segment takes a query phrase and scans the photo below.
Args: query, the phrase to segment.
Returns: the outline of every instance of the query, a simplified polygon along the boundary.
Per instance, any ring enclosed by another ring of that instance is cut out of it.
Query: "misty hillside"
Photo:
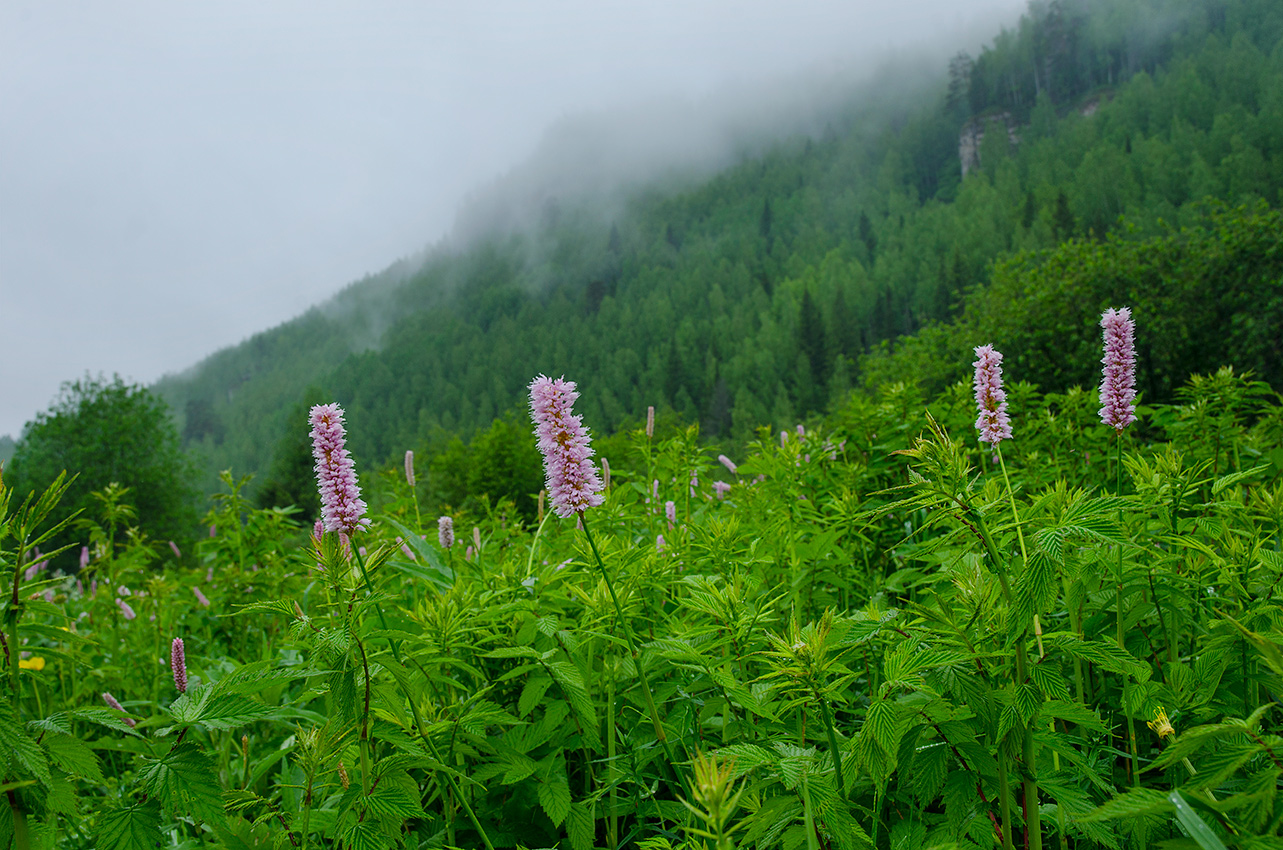
[[[579,403],[588,424],[606,432],[638,418],[652,404],[700,424],[705,437],[743,440],[760,424],[792,424],[873,377],[910,379],[913,360],[895,357],[898,338],[929,328],[937,337],[961,317],[976,331],[977,302],[997,269],[1040,269],[1049,288],[1061,281],[1040,258],[1059,246],[1115,245],[1095,259],[1111,263],[1129,245],[1160,245],[1175,232],[1218,233],[1205,199],[1278,205],[1283,176],[1283,10],[1268,0],[1069,0],[1034,4],[1015,29],[1002,32],[978,56],[938,56],[928,85],[898,91],[885,78],[830,110],[811,132],[791,135],[697,182],[654,184],[607,203],[542,197],[525,221],[455,247],[441,247],[351,286],[336,299],[158,384],[211,479],[217,469],[265,475],[294,451],[308,401],[334,398],[348,410],[354,454],[364,463],[385,463],[409,448],[433,453],[459,434],[466,437],[522,404],[526,384],[539,372],[572,377],[587,390]],[[1179,315],[1179,321],[1231,321],[1249,307],[1241,300]],[[1101,284],[1089,296],[1106,300],[1122,292]],[[1254,285],[1277,283],[1267,263]],[[1267,237],[1278,219],[1255,214]],[[1017,303],[1007,311],[1008,324],[1025,320]],[[1078,381],[1081,368],[1047,380]],[[1198,280],[1216,289],[1214,270]]]

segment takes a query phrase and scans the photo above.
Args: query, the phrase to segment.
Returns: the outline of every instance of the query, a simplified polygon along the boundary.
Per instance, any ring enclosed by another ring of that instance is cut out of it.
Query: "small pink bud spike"
[[[180,694],[186,693],[188,684],[187,671],[185,661],[185,647],[182,637],[174,637],[171,646],[171,667],[176,688]]]
[[[654,406],[648,406],[647,419],[645,432],[648,440],[653,439],[655,420],[655,411]]]
[[[729,471],[733,474],[737,474],[737,465],[727,456],[724,453],[718,456],[719,462]]]
[[[405,454],[405,475],[408,485],[412,488],[416,487],[416,482],[414,470],[414,458],[412,450],[407,450]]]
[[[123,714],[127,713],[117,699],[109,692],[104,692],[100,695],[107,706]],[[124,717],[123,722],[132,728],[136,726],[136,720],[129,717]]]

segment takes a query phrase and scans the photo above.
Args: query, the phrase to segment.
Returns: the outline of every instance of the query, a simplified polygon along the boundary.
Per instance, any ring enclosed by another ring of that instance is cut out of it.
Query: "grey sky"
[[[440,239],[468,191],[494,179],[533,152],[546,129],[567,116],[677,95],[698,99],[727,88],[834,67],[930,41],[952,51],[1019,14],[1020,0],[953,0],[740,2],[684,0],[430,3],[407,0],[220,0],[216,3],[128,0],[7,0],[0,4],[0,419],[0,434],[14,434],[55,396],[60,383],[91,370],[147,382],[191,365],[205,355],[291,317],[350,282]]]

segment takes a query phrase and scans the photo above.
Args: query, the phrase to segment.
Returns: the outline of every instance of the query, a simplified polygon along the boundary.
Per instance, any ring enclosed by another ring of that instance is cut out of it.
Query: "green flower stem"
[[[487,850],[494,850],[494,846],[472,808],[467,798],[461,791],[450,774],[449,769],[429,735],[415,700],[402,683],[397,682],[407,700],[417,728],[433,759],[444,767],[441,774],[445,779],[455,798],[459,800],[470,820],[480,835]],[[352,550],[367,588],[372,595],[373,590],[358,547],[353,546]],[[387,639],[397,663],[404,665],[397,643],[389,635]],[[387,631],[387,625],[380,605],[376,601],[375,606],[384,630]]]
[[[1031,850],[1041,850],[1041,830],[1036,773],[1036,754],[1032,728],[1026,728],[1023,735],[1022,756],[1025,766],[1023,781],[1025,801],[1027,845]],[[1028,571],[1028,556],[1015,498],[999,442],[994,448],[999,460],[1017,532],[1024,569]],[[1022,640],[1017,647],[1017,687],[1027,679],[1028,662],[1024,645]],[[1028,627],[1021,623],[1017,628],[1022,632]],[[1041,648],[1041,634],[1038,639]]]
[[[1123,598],[1124,588],[1124,558],[1123,547],[1120,543],[1118,548],[1116,602],[1116,636],[1119,647],[1125,651]],[[1127,724],[1129,753],[1131,757],[1131,777],[1133,787],[1141,787],[1138,750],[1134,718],[1125,711]],[[1122,431],[1116,431],[1116,495],[1121,499],[1123,474],[1122,455]],[[1120,686],[1119,703],[1122,704],[1123,681],[1120,677]],[[1123,513],[1119,509],[1119,525],[1123,524]]]
[[[1022,749],[1026,764],[1023,780],[1026,807],[1032,801],[1032,809],[1027,822],[1027,840],[1030,850],[1041,850],[1041,833],[1040,818],[1037,802],[1037,785],[1033,755],[1032,731],[1026,729]],[[1005,600],[1010,610],[1013,600],[1004,564],[982,515],[973,507],[961,502],[972,519],[985,545],[1000,581]],[[1026,681],[1028,668],[1027,652],[1024,643],[1025,628],[1023,624],[1018,624],[1015,634],[1016,664],[1014,684],[1018,687]],[[1004,790],[1003,802],[1004,842],[1008,840],[1012,826],[1009,804]],[[1006,789],[1006,772],[1005,757],[1000,754],[1000,781]]]
[[[998,749],[998,768],[1000,813],[1002,822],[1002,837],[1004,850],[1014,850],[1013,839],[1014,826],[1012,818],[1010,801],[1011,793],[1007,761],[1007,757],[1000,742]]]
[[[821,716],[826,728],[834,767],[837,787],[841,798],[846,799],[839,747],[827,701],[817,688],[814,682],[812,682],[812,692],[820,708]]]
[[[580,512],[579,516],[580,522],[607,587],[637,671],[649,713],[658,739],[664,751],[670,767],[675,771],[677,763],[673,757],[665,730],[660,720],[637,646],[631,629],[625,616],[610,578],[585,520],[584,513]]]

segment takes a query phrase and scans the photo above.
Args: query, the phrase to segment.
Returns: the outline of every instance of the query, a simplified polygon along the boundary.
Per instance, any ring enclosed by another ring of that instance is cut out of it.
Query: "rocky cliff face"
[[[958,148],[963,178],[972,170],[980,165],[979,153],[981,144],[987,131],[995,128],[1000,132],[1005,129],[1009,142],[1013,147],[1018,144],[1020,125],[1016,124],[1009,111],[973,119],[963,126],[959,136]]]
[[[1009,111],[989,114],[971,119],[961,129],[958,142],[958,153],[963,177],[980,165],[980,148],[986,132],[992,128],[1005,129],[1010,145],[1014,148],[1020,141],[1020,132],[1024,126],[1016,122]],[[1096,113],[1103,102],[1109,99],[1113,92],[1105,91],[1088,96],[1076,109],[1079,115],[1089,118]]]

